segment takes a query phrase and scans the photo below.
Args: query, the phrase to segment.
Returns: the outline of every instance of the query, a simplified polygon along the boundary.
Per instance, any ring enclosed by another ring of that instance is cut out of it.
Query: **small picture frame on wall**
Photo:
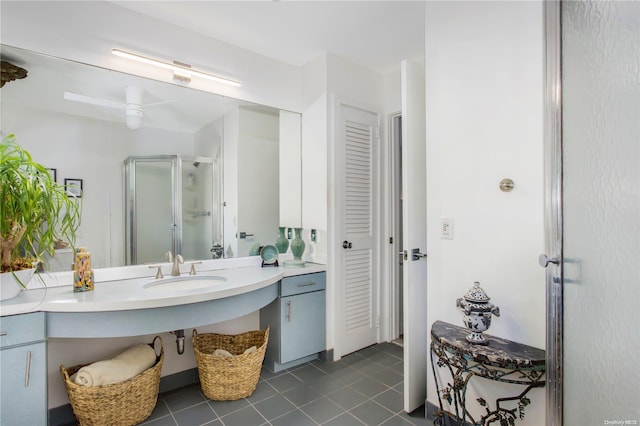
[[[51,178],[54,182],[57,182],[57,169],[53,168],[47,168],[47,170]]]
[[[64,181],[65,190],[69,197],[77,198],[81,198],[83,194],[83,180],[81,179],[69,178],[65,178]]]

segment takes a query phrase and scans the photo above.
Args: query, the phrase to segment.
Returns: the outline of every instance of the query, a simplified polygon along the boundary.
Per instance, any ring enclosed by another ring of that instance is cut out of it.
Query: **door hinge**
[[[375,323],[375,327],[378,328],[380,327],[380,317],[378,317],[380,316],[376,317]]]
[[[393,237],[390,237],[389,240],[389,244],[393,244]]]

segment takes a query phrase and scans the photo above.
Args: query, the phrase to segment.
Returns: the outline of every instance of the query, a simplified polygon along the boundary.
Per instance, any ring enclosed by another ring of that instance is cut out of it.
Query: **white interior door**
[[[341,211],[341,218],[336,225],[341,231],[340,277],[339,288],[342,310],[340,356],[348,354],[377,342],[378,320],[378,275],[376,267],[379,263],[375,236],[378,222],[377,205],[378,184],[376,179],[377,159],[377,152],[379,148],[379,114],[342,104],[339,110],[339,138],[336,151],[338,174],[337,189],[340,193]]]
[[[421,253],[426,253],[426,198],[425,91],[423,65],[403,61],[401,65],[402,95],[402,154],[403,210],[403,243],[406,254],[403,271],[404,341],[404,410],[409,413],[424,404],[426,399],[427,357],[427,315],[426,308],[427,286],[427,259],[420,256],[413,256],[412,251],[416,249]]]

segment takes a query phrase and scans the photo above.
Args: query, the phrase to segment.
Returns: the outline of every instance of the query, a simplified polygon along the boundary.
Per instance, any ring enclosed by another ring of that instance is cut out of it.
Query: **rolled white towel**
[[[257,349],[256,345],[251,347],[246,349],[243,353],[244,354],[250,354],[256,351]]]
[[[222,349],[215,349],[212,355],[215,356],[227,358],[229,358],[233,357],[233,353],[232,355],[229,351]]]
[[[84,386],[96,386],[112,384],[122,382],[131,378],[143,372],[155,364],[156,360],[156,355],[154,349],[150,346],[146,344],[138,344],[129,348],[110,359],[96,362],[80,368],[73,379],[76,384]]]

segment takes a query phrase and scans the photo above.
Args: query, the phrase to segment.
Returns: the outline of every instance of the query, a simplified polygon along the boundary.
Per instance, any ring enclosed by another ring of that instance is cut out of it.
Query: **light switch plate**
[[[454,234],[453,219],[451,218],[442,218],[441,221],[441,239],[452,239],[454,238]]]

